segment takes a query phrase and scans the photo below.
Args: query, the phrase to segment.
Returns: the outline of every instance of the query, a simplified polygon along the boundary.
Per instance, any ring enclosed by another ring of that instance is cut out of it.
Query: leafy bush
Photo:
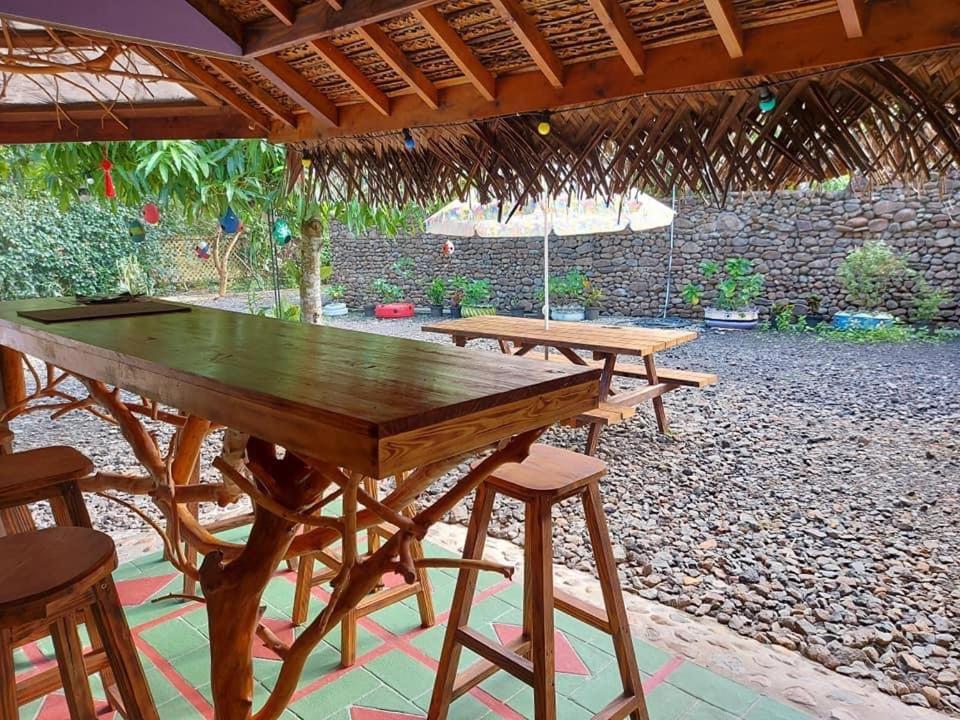
[[[714,261],[703,261],[700,265],[700,270],[706,280],[716,279],[716,292],[712,305],[719,310],[736,311],[746,309],[752,306],[762,293],[764,282],[763,275],[754,271],[753,263],[745,258],[728,258],[722,265]],[[700,305],[705,288],[699,284],[689,283],[682,290],[683,297],[690,305]]]
[[[914,311],[913,315],[916,322],[925,323],[929,323],[934,320],[942,305],[946,303],[949,298],[948,294],[944,290],[932,288],[922,278],[917,282],[916,295],[913,301]]]
[[[461,305],[463,301],[466,289],[470,282],[465,276],[457,275],[452,278],[450,282],[450,287],[452,288],[451,299],[451,303],[454,305]]]
[[[336,302],[342,301],[345,294],[345,286],[342,284],[333,284],[329,286],[328,294],[331,301]]]
[[[403,295],[403,290],[398,286],[389,282],[382,278],[379,278],[373,281],[372,286],[373,290],[380,298],[383,303],[389,303],[396,302],[402,299]]]
[[[441,278],[434,278],[427,288],[426,293],[428,300],[431,305],[437,306],[442,305],[447,293],[447,287],[445,281]]]
[[[492,295],[492,291],[489,280],[482,279],[469,281],[464,289],[463,299],[462,304],[471,307],[487,305],[490,301]]]
[[[145,241],[134,242],[126,222],[140,215],[137,210],[103,207],[97,203],[76,203],[67,210],[62,210],[54,199],[30,198],[0,188],[0,299],[81,294],[89,295],[113,293],[134,279],[138,290],[152,293],[162,291],[169,273],[160,256],[157,239],[170,231],[148,228]]]
[[[874,311],[881,308],[890,294],[910,273],[905,261],[882,241],[873,241],[865,244],[849,253],[838,270],[838,277],[846,293],[858,309],[865,311]]]
[[[563,275],[551,276],[549,283],[550,301],[555,305],[585,305],[587,293],[590,287],[590,281],[586,274],[578,269],[573,269]],[[537,293],[540,303],[544,298],[544,294],[542,290]],[[592,300],[599,302],[599,297],[595,298],[591,296]]]

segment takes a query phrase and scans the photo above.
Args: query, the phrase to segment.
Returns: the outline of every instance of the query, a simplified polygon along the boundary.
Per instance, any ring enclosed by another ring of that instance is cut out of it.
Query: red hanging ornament
[[[105,196],[108,198],[116,198],[116,192],[111,173],[113,165],[109,159],[105,158],[101,161],[100,166],[104,172],[104,184]]]

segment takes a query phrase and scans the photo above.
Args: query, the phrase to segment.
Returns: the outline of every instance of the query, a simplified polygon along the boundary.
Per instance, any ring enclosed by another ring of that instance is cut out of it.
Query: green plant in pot
[[[586,313],[585,302],[585,295],[589,287],[589,280],[585,274],[578,269],[574,269],[561,276],[551,277],[549,289],[550,297],[550,318],[559,321],[580,321],[584,319]],[[544,296],[541,291],[540,297]]]
[[[833,324],[839,329],[873,329],[894,323],[894,317],[882,309],[892,293],[911,274],[904,259],[896,254],[891,248],[881,241],[867,242],[848,254],[838,270],[838,278],[849,300],[858,312],[843,311],[834,315]]]
[[[348,314],[348,309],[346,303],[344,302],[345,288],[343,284],[331,284],[326,291],[328,302],[323,305],[323,315],[330,317],[342,316]]]
[[[932,287],[921,277],[917,282],[916,295],[913,301],[913,320],[917,326],[930,332],[935,331],[935,319],[941,307],[949,300],[949,295],[943,290]]]
[[[585,290],[583,298],[585,309],[585,320],[595,320],[599,319],[600,305],[604,297],[603,292],[594,284],[588,281],[588,285]]]
[[[755,329],[758,324],[759,313],[755,303],[763,290],[764,280],[763,275],[755,271],[752,262],[745,258],[728,258],[722,264],[714,261],[703,261],[700,265],[700,270],[705,280],[715,282],[715,291],[712,304],[704,308],[705,323],[708,327],[730,329]],[[696,283],[689,283],[682,290],[683,297],[691,305],[697,306],[701,304],[705,292],[703,285]]]
[[[464,298],[466,288],[470,281],[465,276],[457,275],[452,278],[449,284],[451,289],[450,300],[451,298],[451,318],[461,318],[461,309]]]
[[[470,317],[496,314],[496,307],[491,303],[492,291],[489,280],[482,279],[469,281],[464,289],[461,311],[463,317]]]
[[[426,293],[430,308],[431,317],[439,318],[443,317],[444,301],[447,295],[447,284],[442,278],[434,278],[426,289]]]
[[[824,322],[826,318],[822,312],[822,302],[820,296],[815,294],[809,294],[806,299],[806,305],[805,322],[808,327],[815,327]]]

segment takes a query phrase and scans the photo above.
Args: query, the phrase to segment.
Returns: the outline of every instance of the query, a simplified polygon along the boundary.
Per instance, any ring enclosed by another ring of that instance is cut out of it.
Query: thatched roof
[[[856,171],[883,176],[923,174],[958,159],[956,91],[960,37],[960,3],[931,0],[133,0],[106,14],[96,0],[12,0],[0,14],[0,142],[231,137],[263,137],[295,144],[317,156],[317,167],[340,175],[349,189],[383,199],[421,199],[448,194],[470,182],[486,194],[514,198],[542,188],[610,192],[639,184],[664,189],[676,183],[721,196],[730,188],[767,187]],[[757,109],[757,95],[769,83],[781,100],[776,110],[764,116]],[[544,139],[532,131],[532,114],[553,110],[553,133]],[[414,152],[404,149],[402,131],[409,127],[418,143]]]

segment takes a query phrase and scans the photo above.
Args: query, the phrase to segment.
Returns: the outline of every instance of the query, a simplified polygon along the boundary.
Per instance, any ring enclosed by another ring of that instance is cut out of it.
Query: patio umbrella
[[[596,198],[582,198],[565,195],[529,201],[504,218],[502,204],[494,202],[483,204],[473,200],[452,202],[429,218],[425,224],[428,233],[460,237],[543,237],[544,285],[544,302],[543,311],[545,327],[549,328],[549,238],[551,231],[560,236],[618,232],[630,227],[635,232],[670,225],[673,221],[674,211],[646,194],[616,196],[609,201]]]

